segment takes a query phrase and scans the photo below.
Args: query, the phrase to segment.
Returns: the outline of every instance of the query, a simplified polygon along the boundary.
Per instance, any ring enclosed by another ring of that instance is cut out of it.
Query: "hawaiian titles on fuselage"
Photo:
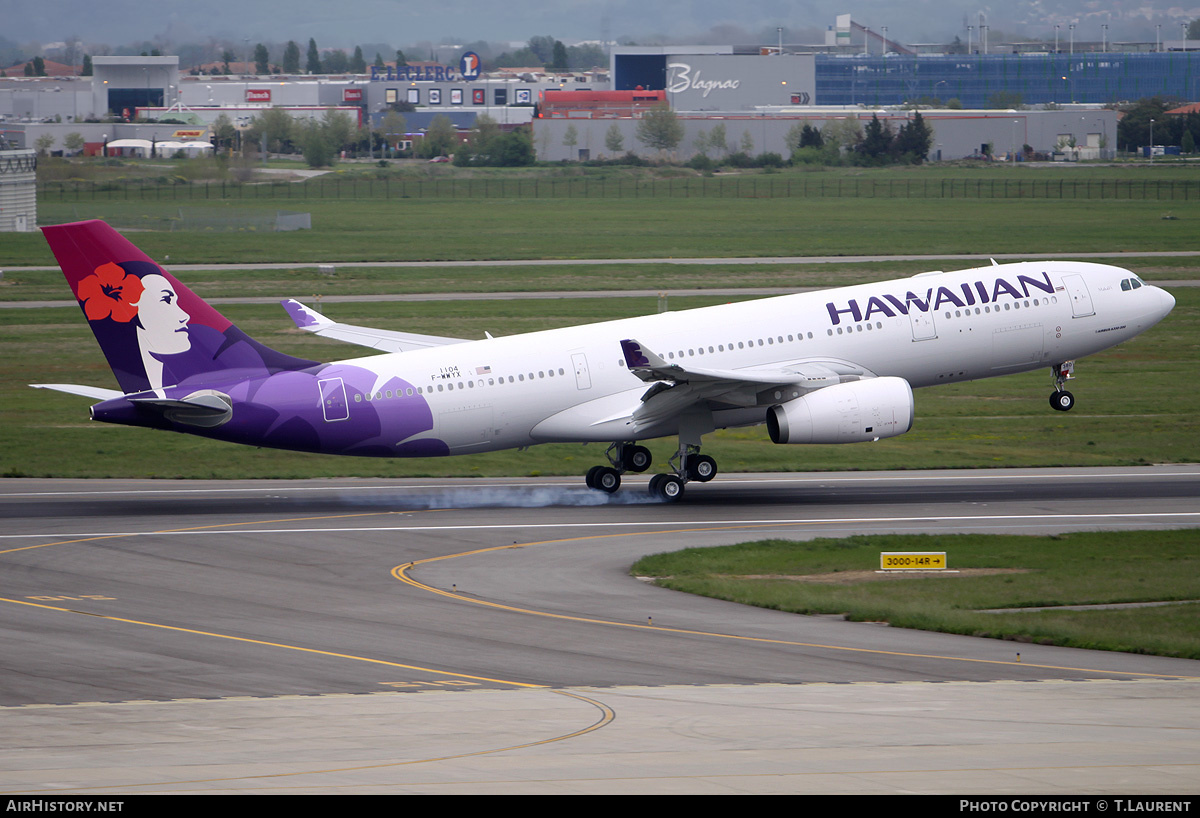
[[[833,326],[841,324],[844,317],[854,322],[870,319],[878,314],[889,317],[908,314],[914,309],[921,312],[937,311],[947,304],[960,308],[996,302],[1003,298],[1020,299],[1029,298],[1033,289],[1052,295],[1056,290],[1047,273],[1042,273],[1041,277],[1018,275],[1016,284],[998,277],[990,283],[984,281],[964,282],[956,286],[929,287],[923,297],[909,290],[902,297],[889,293],[870,297],[861,305],[859,299],[850,299],[841,307],[835,302],[826,303]]]

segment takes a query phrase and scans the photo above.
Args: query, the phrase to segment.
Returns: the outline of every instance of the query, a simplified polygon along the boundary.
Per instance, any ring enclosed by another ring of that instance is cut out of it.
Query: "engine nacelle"
[[[908,381],[897,377],[882,377],[829,386],[769,409],[766,420],[771,440],[777,444],[836,443],[864,442],[901,435],[911,429],[914,413],[913,394]]]

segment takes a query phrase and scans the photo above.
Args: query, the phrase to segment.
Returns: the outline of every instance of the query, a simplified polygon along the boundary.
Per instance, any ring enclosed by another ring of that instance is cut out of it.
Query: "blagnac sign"
[[[707,79],[702,77],[702,72],[700,68],[694,68],[689,63],[674,62],[667,65],[668,73],[667,89],[669,93],[676,94],[694,90],[700,91],[702,97],[707,98],[712,91],[716,89],[736,90],[740,85],[740,80],[732,78]]]
[[[696,54],[672,54],[664,60],[663,87],[668,93],[672,106],[682,110],[721,110],[736,111],[760,104],[789,104],[793,97],[810,100],[815,93],[815,64],[813,55],[768,56]]]

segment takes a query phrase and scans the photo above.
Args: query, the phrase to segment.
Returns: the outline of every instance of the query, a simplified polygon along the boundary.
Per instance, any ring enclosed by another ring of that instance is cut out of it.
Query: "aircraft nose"
[[[1161,305],[1161,316],[1166,317],[1173,309],[1176,303],[1175,298],[1168,292],[1164,289],[1158,288]]]

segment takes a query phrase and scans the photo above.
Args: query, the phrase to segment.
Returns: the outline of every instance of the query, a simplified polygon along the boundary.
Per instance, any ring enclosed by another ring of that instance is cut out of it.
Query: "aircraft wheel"
[[[651,479],[649,489],[651,496],[666,502],[677,502],[684,494],[684,482],[678,477],[672,474],[658,474]]]
[[[585,483],[588,488],[593,489],[597,488],[595,480],[596,474],[603,467],[598,465],[589,469],[585,476]]]
[[[626,470],[638,473],[644,472],[649,468],[652,463],[652,456],[650,452],[646,447],[640,446],[629,446],[624,448],[622,456],[622,463]]]
[[[699,482],[707,482],[713,479],[716,475],[718,471],[717,464],[713,458],[705,455],[700,455],[693,457],[689,457],[687,467],[688,477]]]
[[[1053,409],[1060,411],[1068,411],[1072,409],[1075,403],[1075,399],[1071,392],[1064,390],[1053,392],[1050,398],[1050,404]]]
[[[619,472],[611,467],[599,466],[592,479],[592,487],[610,494],[615,492],[619,489],[621,482],[621,477]]]

